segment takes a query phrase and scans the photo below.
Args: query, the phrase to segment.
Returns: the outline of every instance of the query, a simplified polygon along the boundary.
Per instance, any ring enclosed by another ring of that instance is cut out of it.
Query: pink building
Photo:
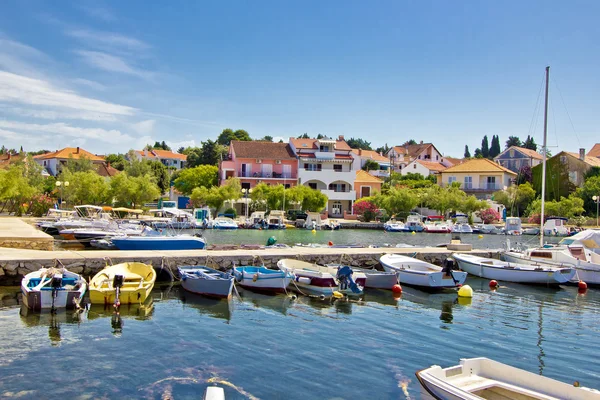
[[[288,143],[278,143],[255,141],[231,141],[228,159],[220,162],[219,167],[219,185],[231,177],[239,178],[243,189],[251,189],[261,182],[271,185],[283,184],[286,188],[296,186],[298,179],[298,163],[297,159]]]

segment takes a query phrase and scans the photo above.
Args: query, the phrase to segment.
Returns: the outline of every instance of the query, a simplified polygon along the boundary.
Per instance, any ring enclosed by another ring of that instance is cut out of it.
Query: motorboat
[[[506,235],[521,235],[523,231],[521,221],[522,220],[518,217],[507,217],[505,223],[505,228],[504,230]]]
[[[21,282],[21,290],[24,305],[33,310],[69,308],[67,309],[79,308],[80,303],[87,289],[87,285],[84,279],[79,275],[64,268],[52,268],[43,268],[25,275]]]
[[[399,280],[401,284],[405,284],[434,289],[453,288],[463,284],[467,278],[467,273],[462,271],[453,271],[449,268],[445,268],[414,258],[398,254],[385,254],[379,259],[385,271],[398,273]]]
[[[522,231],[522,235],[534,235],[536,236],[540,234],[540,228],[538,227],[527,227],[529,228],[524,228]]]
[[[471,226],[467,223],[458,223],[453,225],[451,229],[452,233],[473,233],[473,230]]]
[[[409,215],[405,224],[404,224],[407,231],[412,232],[423,232],[425,229],[420,217],[416,215]]]
[[[236,282],[241,286],[247,288],[261,291],[276,292],[285,292],[290,282],[294,279],[294,275],[287,271],[270,269],[263,266],[235,266],[232,271]]]
[[[511,366],[486,358],[472,358],[470,359],[461,359],[459,365],[446,368],[435,365],[417,372],[416,376],[424,390],[422,397],[443,400],[508,399],[537,400],[565,399],[576,400],[600,400],[600,391],[576,385],[564,383],[544,376]]]
[[[399,221],[389,221],[385,223],[384,224],[384,230],[388,232],[406,232],[410,230],[405,226],[405,224]]]
[[[543,227],[544,231],[544,235],[549,236],[569,236],[569,230],[566,226],[566,222],[568,221],[568,218],[560,217],[547,217]]]
[[[185,229],[194,229],[202,226],[196,222],[193,214],[186,211],[175,208],[163,208],[161,209],[149,210],[149,212],[154,214],[155,218],[148,223],[155,229],[178,229],[176,230]]]
[[[473,227],[473,233],[492,234],[502,234],[503,230],[491,224],[478,224]]]
[[[286,226],[284,220],[284,211],[272,210],[269,214],[267,221],[267,225],[268,229],[286,229]]]
[[[134,226],[122,224],[117,224],[116,227],[106,228],[107,229],[91,228],[80,228],[65,230],[61,230],[60,234],[62,237],[77,241],[86,247],[92,247],[91,240],[125,235],[128,236],[138,236],[151,234],[153,228],[143,225]]]
[[[340,223],[336,220],[331,219],[327,219],[323,221],[322,220],[321,229],[326,230],[339,230],[341,227]]]
[[[253,229],[264,229],[268,227],[267,223],[265,219],[265,212],[263,211],[254,211],[246,221],[245,226],[246,228]]]
[[[214,229],[225,230],[229,230],[238,229],[238,225],[232,218],[226,217],[218,217],[213,220],[212,224],[212,228]]]
[[[326,266],[293,259],[282,259],[278,261],[277,266],[282,270],[290,273],[295,276],[293,284],[290,288],[297,291],[302,294],[314,294],[328,296],[332,296],[336,292],[349,295],[359,295],[363,293],[363,288],[366,281],[366,277],[363,273],[358,273],[353,277],[354,271],[348,266]]]
[[[127,262],[106,267],[95,275],[90,282],[89,288],[90,300],[91,304],[113,304],[118,307],[121,304],[137,304],[144,303],[150,294],[155,282],[157,276],[154,268],[150,265],[138,262]]]
[[[425,232],[430,233],[449,233],[452,231],[451,227],[447,224],[443,222],[437,221],[438,222],[426,223],[424,227]]]
[[[111,238],[112,243],[120,250],[195,250],[204,249],[206,245],[205,239],[200,236],[194,235],[176,235],[174,236],[116,236]]]
[[[352,267],[353,273],[363,273],[366,277],[364,285],[365,288],[384,289],[391,289],[394,285],[398,284],[398,275],[396,272],[386,271],[380,271],[373,269],[369,269]]]
[[[212,297],[216,297],[229,298],[231,295],[234,281],[234,277],[230,274],[210,268],[206,266],[179,266],[178,269],[181,279],[181,284],[184,290],[194,293]]]
[[[496,259],[481,257],[469,254],[459,253],[454,253],[452,256],[462,270],[472,275],[484,278],[519,283],[554,285],[564,284],[570,281],[575,275],[575,269],[564,267],[562,268],[539,264],[535,265],[503,261]]]

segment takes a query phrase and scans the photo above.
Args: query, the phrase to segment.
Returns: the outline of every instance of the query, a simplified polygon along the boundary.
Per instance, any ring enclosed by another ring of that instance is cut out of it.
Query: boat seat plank
[[[546,395],[541,393],[517,386],[505,382],[487,378],[476,375],[471,375],[471,376],[464,378],[453,379],[453,384],[461,389],[470,393],[479,395],[476,393],[486,391],[486,396],[482,396],[483,398],[491,400],[499,400],[505,398],[515,400],[560,400],[557,398]],[[505,397],[501,392],[510,392],[510,396]],[[494,393],[488,393],[490,392],[494,392],[494,388],[501,388]]]

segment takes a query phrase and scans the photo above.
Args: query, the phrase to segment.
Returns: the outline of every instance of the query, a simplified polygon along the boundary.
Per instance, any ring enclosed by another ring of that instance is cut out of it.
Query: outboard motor
[[[114,286],[116,292],[115,299],[114,307],[117,308],[120,306],[120,298],[119,300],[120,294],[120,290],[124,283],[124,276],[118,274],[114,276],[113,281],[113,288]]]
[[[51,311],[54,312],[55,310],[55,300],[58,294],[58,292],[62,286],[63,275],[59,273],[52,275],[50,285],[52,289],[52,302]]]
[[[352,278],[353,270],[348,266],[343,266],[338,269],[336,276],[339,282],[339,286],[340,290],[346,290],[348,287],[353,291],[351,292],[359,294],[363,292],[358,285],[354,281]]]

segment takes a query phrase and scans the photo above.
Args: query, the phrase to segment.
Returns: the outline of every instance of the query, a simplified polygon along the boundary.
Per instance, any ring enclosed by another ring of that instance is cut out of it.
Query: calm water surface
[[[472,300],[458,300],[455,293],[431,294],[406,287],[400,299],[394,299],[390,291],[367,291],[360,301],[325,301],[303,297],[293,300],[283,295],[268,296],[240,290],[241,298],[219,301],[187,294],[177,285],[154,290],[152,301],[142,306],[123,307],[121,326],[110,310],[95,306],[79,315],[63,312],[56,315],[31,313],[19,306],[15,290],[4,289],[0,312],[0,398],[67,398],[71,399],[106,398],[199,399],[209,382],[220,381],[228,399],[262,398],[269,399],[419,399],[420,391],[414,372],[432,364],[455,365],[461,357],[485,356],[528,370],[568,382],[579,380],[584,385],[600,388],[600,360],[598,353],[600,292],[593,289],[580,296],[574,288],[552,289],[509,284],[494,292],[490,291],[485,280],[470,277],[467,282],[476,290]]]

